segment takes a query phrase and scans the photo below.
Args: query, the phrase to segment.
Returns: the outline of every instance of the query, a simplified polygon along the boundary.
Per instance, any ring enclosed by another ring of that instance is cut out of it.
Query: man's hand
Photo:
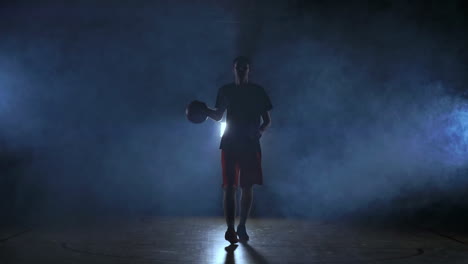
[[[260,138],[265,131],[271,124],[271,117],[269,112],[268,111],[262,114],[263,123],[259,128],[257,133],[257,137]]]
[[[207,116],[216,121],[220,121],[222,118],[224,113],[224,109],[212,109],[208,107],[205,107],[205,112],[207,115]]]
[[[256,134],[257,138],[261,138],[265,130],[264,128],[260,127],[257,131],[257,136]]]
[[[257,130],[257,132],[255,136],[258,140],[259,139],[263,136],[262,135],[263,132],[259,130]]]

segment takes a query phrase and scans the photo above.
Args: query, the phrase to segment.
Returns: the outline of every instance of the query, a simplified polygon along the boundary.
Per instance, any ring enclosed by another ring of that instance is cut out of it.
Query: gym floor
[[[158,218],[154,217],[120,221],[98,221],[76,224],[64,223],[47,227],[15,227],[3,228],[0,233],[0,263],[171,263],[366,263],[468,263],[468,236],[456,233],[420,227],[398,227],[386,225],[346,224],[335,222],[318,222],[302,220],[276,219],[248,219],[248,230],[251,240],[247,243],[231,244],[224,240],[225,225],[222,218]]]

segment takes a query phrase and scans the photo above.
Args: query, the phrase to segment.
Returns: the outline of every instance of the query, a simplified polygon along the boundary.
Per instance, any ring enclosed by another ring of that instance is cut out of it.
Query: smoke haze
[[[179,2],[167,1],[148,1],[135,5],[121,2],[111,5],[82,3],[29,5],[6,4],[1,8],[0,69],[0,131],[4,160],[4,197],[14,196],[14,206],[24,219],[40,216],[79,214],[222,215],[222,199],[219,142],[219,124],[210,120],[200,125],[190,124],[184,117],[185,105],[196,98],[213,106],[218,87],[233,80],[231,60],[242,53],[252,58],[251,80],[263,86],[273,101],[272,126],[262,138],[264,186],[255,188],[253,216],[277,216],[332,217],[365,212],[373,214],[425,208],[441,201],[451,205],[456,204],[468,185],[465,175],[468,156],[468,105],[465,98],[467,47],[463,1],[425,2],[334,3],[298,1]]]

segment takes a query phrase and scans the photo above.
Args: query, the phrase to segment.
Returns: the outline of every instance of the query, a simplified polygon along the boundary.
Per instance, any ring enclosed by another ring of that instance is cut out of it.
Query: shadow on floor
[[[259,253],[251,246],[246,242],[241,242],[241,243],[245,249],[248,254],[250,261],[253,261],[250,263],[263,264],[268,264],[268,262],[265,258],[264,256],[263,256]]]
[[[235,260],[234,253],[235,249],[239,246],[238,245],[232,244],[229,246],[225,247],[226,253],[225,262],[223,263],[228,264],[235,264]]]
[[[268,261],[259,253],[251,246],[246,242],[241,242],[241,243],[247,254],[248,263],[263,264],[268,264]],[[238,246],[238,245],[233,244],[225,248],[226,252],[226,256],[224,264],[235,264],[235,259],[234,252]]]

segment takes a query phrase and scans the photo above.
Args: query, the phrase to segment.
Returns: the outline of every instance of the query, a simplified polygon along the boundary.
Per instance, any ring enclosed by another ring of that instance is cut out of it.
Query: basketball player
[[[224,195],[223,200],[224,210],[227,226],[227,230],[225,234],[225,239],[232,243],[249,240],[245,224],[251,208],[253,196],[253,184],[263,185],[263,179],[261,161],[261,149],[259,139],[271,123],[270,112],[272,105],[270,99],[262,87],[249,81],[250,61],[247,57],[239,56],[233,60],[233,67],[235,82],[223,86],[219,88],[214,109],[206,108],[207,114],[213,120],[220,121],[227,109],[226,121],[227,125],[220,144]],[[242,189],[240,212],[240,221],[237,227],[237,233],[234,228],[235,224],[236,206],[235,194],[239,184]]]

